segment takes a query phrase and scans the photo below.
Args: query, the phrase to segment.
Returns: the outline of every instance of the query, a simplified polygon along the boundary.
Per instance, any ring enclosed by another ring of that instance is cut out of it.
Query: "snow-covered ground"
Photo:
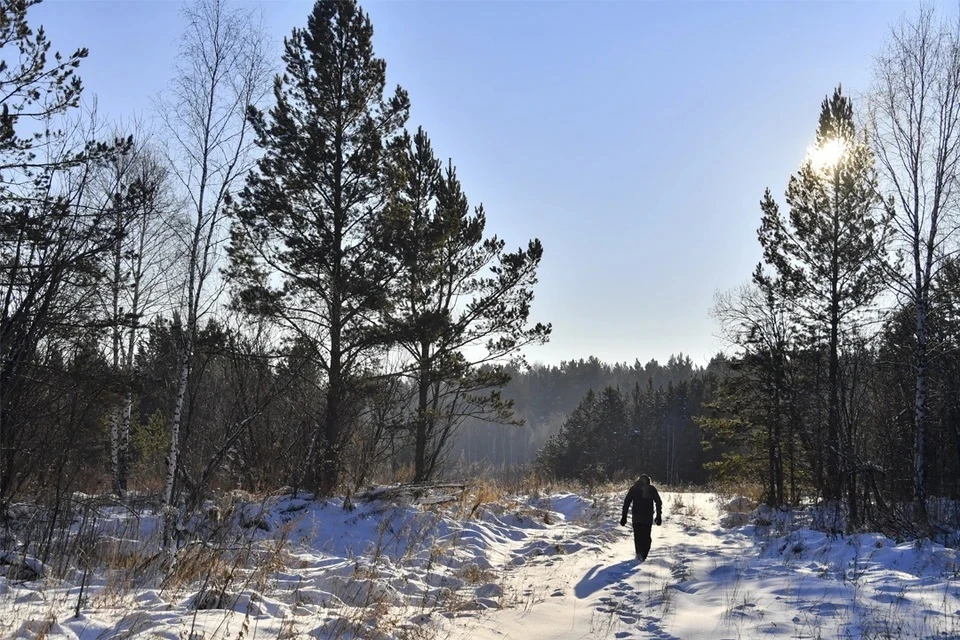
[[[767,527],[721,528],[723,515],[713,494],[665,494],[665,526],[654,529],[653,550],[644,564],[632,562],[632,539],[624,536],[597,553],[584,553],[558,564],[516,576],[536,604],[523,610],[503,609],[477,623],[482,633],[469,629],[461,637],[506,638],[773,638],[960,638],[960,553],[934,545],[899,544],[876,534],[834,538],[803,529],[779,537]]]
[[[878,535],[834,537],[786,525],[757,526],[756,514],[730,516],[716,495],[664,492],[664,526],[654,528],[653,550],[644,564],[634,562],[630,528],[618,527],[621,494],[589,499],[570,494],[509,498],[478,506],[474,498],[431,505],[369,502],[347,511],[340,500],[323,502],[282,497],[220,505],[220,525],[214,517],[203,523],[204,542],[180,550],[171,569],[157,547],[156,520],[119,507],[102,507],[81,554],[91,569],[41,567],[31,558],[16,580],[0,576],[0,638],[282,638],[460,638],[533,640],[539,638],[960,638],[960,553],[933,544],[897,543]],[[20,563],[19,556],[0,556],[1,574]]]

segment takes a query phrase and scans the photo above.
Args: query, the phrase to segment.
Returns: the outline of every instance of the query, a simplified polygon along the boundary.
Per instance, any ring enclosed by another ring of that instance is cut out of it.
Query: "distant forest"
[[[612,458],[602,468],[630,473],[641,468],[664,481],[693,483],[705,481],[700,430],[694,419],[710,399],[715,383],[710,368],[696,367],[690,358],[681,354],[669,358],[665,365],[656,361],[609,364],[594,358],[566,361],[558,365],[534,365],[524,370],[510,369],[511,380],[503,390],[504,398],[514,401],[515,416],[524,421],[523,426],[486,424],[473,421],[465,424],[451,452],[451,459],[496,470],[534,463],[538,455],[551,439],[559,434],[563,425],[591,391],[598,397],[609,387],[621,397],[642,438],[624,459]]]

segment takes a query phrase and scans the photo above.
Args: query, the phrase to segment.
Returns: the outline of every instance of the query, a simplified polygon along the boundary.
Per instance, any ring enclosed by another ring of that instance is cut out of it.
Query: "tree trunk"
[[[123,418],[121,422],[118,447],[118,483],[120,491],[126,491],[128,488],[129,470],[129,439],[132,413],[133,399],[133,393],[128,389],[125,395],[123,414]]]
[[[183,330],[184,336],[183,349],[171,423],[170,445],[164,487],[163,501],[164,513],[162,519],[164,548],[169,548],[171,542],[174,519],[172,507],[179,459],[181,423],[185,396],[193,359],[194,340],[197,333],[199,298],[204,275],[200,272],[198,256],[204,220],[202,211],[198,211],[188,266],[187,298],[187,320]],[[204,164],[199,194],[201,203],[204,195],[207,168]]]
[[[135,357],[136,341],[139,319],[140,293],[139,289],[140,277],[138,273],[134,283],[134,293],[131,311],[131,326],[129,332],[128,345],[125,370],[127,387],[124,400],[123,415],[119,433],[118,452],[118,484],[121,491],[126,491],[128,487],[129,471],[129,440],[134,399],[131,387],[135,370]]]
[[[340,316],[339,302],[335,302],[331,309],[331,338],[325,423],[323,456],[321,463],[319,493],[323,496],[331,496],[339,485],[339,448],[341,437],[343,378],[340,328],[339,324]]]
[[[120,480],[119,446],[120,418],[118,414],[121,410],[112,411],[110,416],[111,470],[113,492],[118,495],[121,493]]]
[[[846,427],[846,454],[845,458],[848,508],[849,512],[849,525],[851,532],[858,530],[861,523],[860,503],[858,491],[858,459],[856,441],[856,434],[854,418],[848,414],[848,419]],[[851,388],[857,383],[854,377],[851,381]]]
[[[417,418],[415,440],[415,482],[427,482],[426,452],[428,433],[428,421],[429,364],[429,343],[421,343],[420,366],[418,385],[418,397]]]
[[[768,466],[768,474],[767,501],[774,505],[776,501],[776,474],[775,451],[775,438],[772,418],[768,423],[767,432]]]
[[[831,328],[828,378],[829,392],[827,442],[827,498],[831,500],[837,500],[841,498],[842,492],[840,456],[839,417],[839,399],[837,390],[839,365],[837,328],[835,322]]]
[[[168,507],[172,506],[177,465],[179,457],[180,440],[180,432],[182,413],[192,359],[191,355],[193,343],[192,337],[188,333],[184,347],[184,353],[182,358],[171,426],[171,441],[164,486],[164,505]]]
[[[921,296],[916,305],[916,331],[917,337],[915,411],[914,475],[914,506],[915,516],[921,525],[926,524],[927,520],[926,504],[927,492],[927,465],[926,442],[927,400],[927,377],[928,361],[926,327],[927,329],[927,318],[925,301]]]
[[[839,228],[839,208],[840,176],[837,168],[834,175],[833,243],[832,252],[831,278],[830,321],[828,380],[829,390],[828,415],[827,472],[827,500],[839,500],[842,496],[842,486],[840,456],[841,445],[840,440],[839,367],[839,258],[838,254]]]
[[[791,409],[788,417],[787,450],[787,458],[789,466],[790,503],[796,505],[799,501],[796,473],[796,448],[795,444],[796,434],[796,417]]]
[[[113,375],[119,378],[120,374],[120,350],[121,338],[119,298],[123,248],[121,240],[122,234],[122,226],[121,207],[118,206],[115,219],[114,238],[115,244],[114,249],[113,280],[111,289],[112,299],[112,367]],[[119,427],[121,408],[117,406],[111,413],[111,471],[114,493],[119,495],[122,489],[120,479],[120,462]]]
[[[774,444],[771,454],[773,458],[773,480],[776,491],[772,497],[777,507],[784,503],[783,449],[782,441],[783,435],[783,405],[780,391],[783,387],[783,371],[781,359],[779,353],[774,356],[776,358],[775,363],[774,407],[773,436]]]
[[[343,291],[342,286],[344,253],[343,248],[346,219],[343,200],[344,146],[344,126],[339,122],[334,134],[333,145],[337,153],[333,168],[333,254],[329,306],[330,336],[330,351],[328,365],[328,384],[325,423],[325,437],[320,476],[319,493],[324,496],[331,496],[339,484],[339,447],[342,436],[343,372],[342,334],[343,328]]]

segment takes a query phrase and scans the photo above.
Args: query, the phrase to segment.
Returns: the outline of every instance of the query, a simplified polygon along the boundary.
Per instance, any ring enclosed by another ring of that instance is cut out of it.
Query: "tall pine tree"
[[[815,147],[789,182],[786,197],[790,215],[784,219],[768,189],[762,202],[762,225],[758,232],[765,259],[781,279],[815,345],[825,350],[828,362],[826,438],[825,497],[832,500],[841,500],[845,484],[853,503],[855,487],[853,451],[844,451],[841,418],[841,380],[840,359],[843,341],[882,290],[890,219],[890,206],[878,196],[873,153],[856,130],[851,102],[838,87],[822,104]]]
[[[250,309],[275,317],[306,342],[316,344],[316,361],[325,378],[325,406],[314,441],[322,454],[317,488],[329,494],[338,485],[341,453],[354,418],[351,397],[359,373],[377,341],[374,321],[387,302],[385,285],[391,271],[377,238],[385,198],[383,188],[385,148],[406,122],[409,109],[408,95],[398,86],[390,97],[385,95],[385,62],[373,54],[371,20],[354,1],[319,0],[314,6],[305,29],[296,29],[285,41],[285,72],[274,80],[275,106],[266,114],[251,108],[250,114],[263,155],[241,195],[232,232],[231,273],[238,283],[238,301]]]
[[[398,267],[388,321],[394,339],[409,361],[412,386],[417,390],[414,436],[415,482],[430,479],[452,434],[468,416],[496,422],[513,422],[512,403],[503,400],[499,390],[511,380],[503,361],[529,343],[543,343],[549,338],[550,326],[528,321],[542,248],[538,240],[531,240],[527,249],[507,254],[503,240],[484,237],[486,219],[482,206],[472,212],[451,163],[443,172],[425,132],[420,128],[414,136],[404,135],[393,150],[390,177],[391,190],[389,247]]]

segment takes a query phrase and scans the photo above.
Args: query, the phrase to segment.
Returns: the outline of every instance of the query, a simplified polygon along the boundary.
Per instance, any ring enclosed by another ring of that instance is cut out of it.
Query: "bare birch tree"
[[[928,378],[931,359],[935,356],[929,341],[929,323],[932,284],[950,256],[956,251],[958,193],[957,172],[960,167],[960,22],[948,23],[939,18],[932,6],[925,6],[914,20],[904,19],[893,28],[885,49],[876,61],[875,80],[869,114],[875,149],[883,181],[894,197],[896,208],[894,223],[899,235],[906,268],[891,274],[894,289],[913,310],[915,340],[913,361],[915,378],[914,421],[914,501],[917,518],[923,523],[926,519],[927,478]]]
[[[158,103],[159,114],[168,136],[168,153],[173,179],[186,198],[187,234],[182,238],[186,270],[179,307],[184,323],[183,341],[170,428],[170,447],[162,501],[168,511],[174,500],[184,402],[190,375],[199,323],[218,303],[220,286],[215,274],[225,241],[226,206],[231,192],[252,164],[253,138],[246,116],[248,106],[258,104],[267,94],[269,71],[264,49],[266,38],[250,12],[229,7],[224,0],[199,0],[183,9],[187,25],[180,47],[180,56],[172,86]]]

